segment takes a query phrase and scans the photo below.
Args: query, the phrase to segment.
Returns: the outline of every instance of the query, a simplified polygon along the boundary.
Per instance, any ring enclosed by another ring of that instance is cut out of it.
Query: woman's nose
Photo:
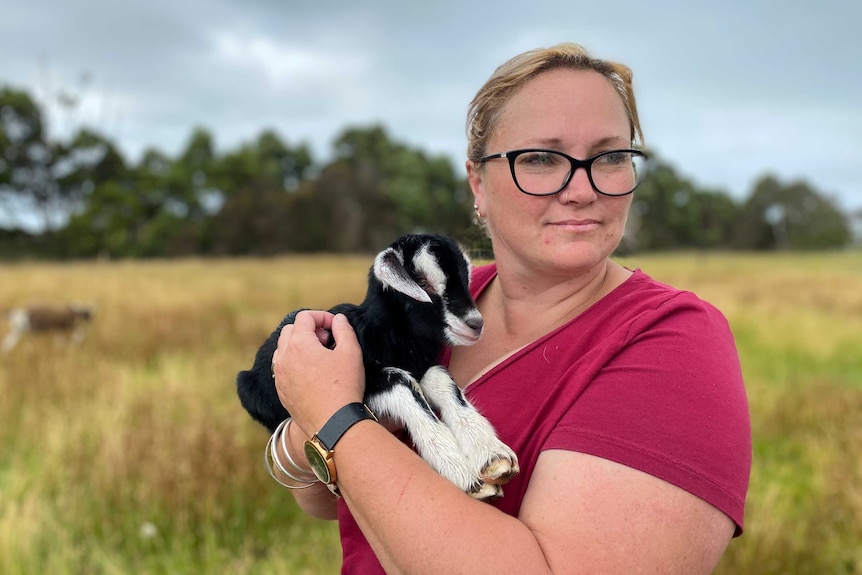
[[[587,171],[584,167],[578,167],[574,172],[566,185],[558,195],[559,200],[563,203],[570,203],[570,202],[582,204],[589,203],[596,200],[597,195],[588,176]]]

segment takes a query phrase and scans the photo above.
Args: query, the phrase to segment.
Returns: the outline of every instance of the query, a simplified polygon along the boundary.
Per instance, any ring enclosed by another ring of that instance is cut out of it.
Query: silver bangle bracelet
[[[279,442],[278,435],[281,434],[281,440],[282,446],[286,448],[283,441],[284,432],[292,419],[288,418],[279,425],[271,437],[271,452],[272,458],[279,470],[285,475],[294,481],[301,483],[312,484],[317,482],[317,478],[313,476],[308,476],[302,477],[288,470],[283,463],[277,451]]]
[[[264,456],[264,463],[267,470],[271,477],[279,484],[289,489],[304,489],[312,486],[314,483],[304,483],[301,485],[293,485],[286,483],[276,475],[273,468],[271,448],[272,438],[267,443]]]
[[[290,474],[289,476],[294,479],[298,476],[305,476],[304,481],[317,482],[318,480],[312,471],[303,469],[297,464],[290,454],[285,438],[288,436],[292,418],[287,418],[285,427],[281,432],[280,441],[283,453],[284,453],[288,463],[290,464],[296,473],[296,476]]]
[[[280,443],[288,458],[293,464],[298,473],[294,473],[288,470],[282,462],[277,450],[277,445],[279,441],[276,437],[279,433],[274,433],[272,437],[272,444],[271,448],[272,456],[279,470],[293,480],[304,483],[315,483],[319,480],[315,476],[307,473],[297,466],[290,457],[284,440],[284,436],[290,424],[291,419],[289,418],[283,422],[288,424],[282,429],[280,429],[281,437]]]
[[[275,448],[275,441],[276,436],[281,430],[287,421],[280,424],[269,438],[265,447],[264,460],[265,467],[270,475],[276,482],[285,487],[291,489],[304,489],[312,486],[317,482],[316,477],[314,482],[310,482],[296,477],[285,469],[278,458]],[[273,461],[283,474],[302,485],[293,485],[283,482],[275,473],[273,467]]]

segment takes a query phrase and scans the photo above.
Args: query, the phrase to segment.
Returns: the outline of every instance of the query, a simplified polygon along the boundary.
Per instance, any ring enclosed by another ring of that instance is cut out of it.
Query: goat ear
[[[409,274],[403,264],[403,255],[390,246],[376,257],[373,267],[374,276],[379,280],[385,289],[390,288],[420,302],[431,303],[431,299],[427,292],[421,288]]]

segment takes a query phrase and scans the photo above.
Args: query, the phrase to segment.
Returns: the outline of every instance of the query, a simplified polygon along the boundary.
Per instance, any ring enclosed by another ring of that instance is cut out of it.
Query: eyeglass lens
[[[561,154],[549,151],[530,151],[519,154],[513,161],[515,179],[520,188],[530,194],[547,195],[559,192],[565,185],[570,176],[572,165],[568,158]],[[627,151],[615,151],[597,156],[588,166],[593,184],[599,192],[609,195],[625,195],[632,191],[640,182],[645,172],[644,157]]]

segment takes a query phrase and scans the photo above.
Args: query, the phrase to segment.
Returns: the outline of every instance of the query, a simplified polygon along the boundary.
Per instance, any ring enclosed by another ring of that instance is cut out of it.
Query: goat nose
[[[467,326],[476,331],[481,331],[483,327],[484,322],[481,316],[473,316],[466,319]]]

